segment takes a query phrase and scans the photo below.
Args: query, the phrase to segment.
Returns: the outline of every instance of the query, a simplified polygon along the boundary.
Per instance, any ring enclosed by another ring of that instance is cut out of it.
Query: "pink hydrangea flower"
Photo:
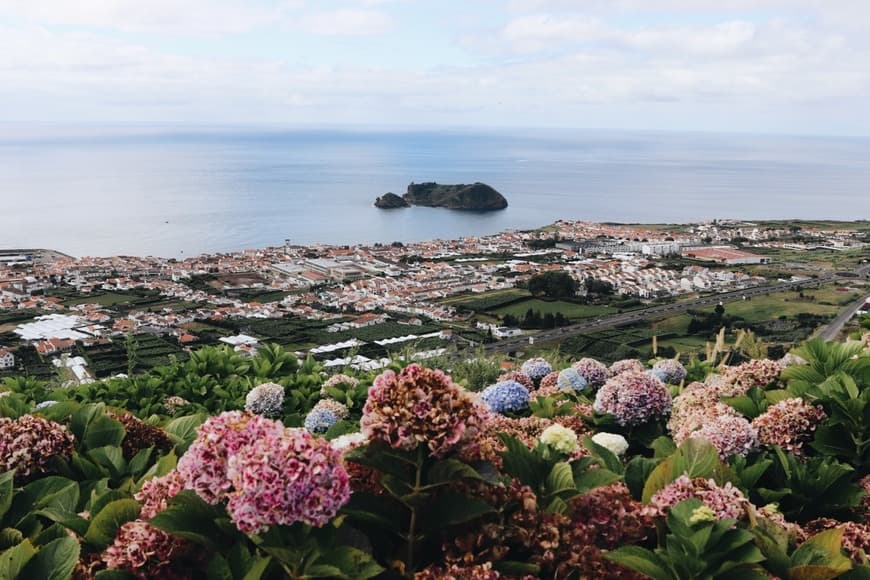
[[[612,376],[614,376],[629,371],[642,372],[646,369],[644,365],[639,359],[623,359],[612,363],[609,369]]]
[[[671,409],[671,398],[667,389],[661,381],[647,373],[641,372],[626,372],[608,380],[598,392],[593,407],[597,412],[612,414],[620,425],[637,425],[658,417],[665,417]]]
[[[722,414],[707,421],[696,431],[691,434],[692,437],[698,437],[708,440],[719,452],[720,458],[724,460],[733,455],[744,456],[751,451],[757,449],[759,444],[757,431],[745,417],[728,414]]]
[[[194,491],[205,501],[211,504],[216,504],[224,498],[231,485],[227,473],[227,464],[229,457],[238,452],[242,448],[271,434],[277,436],[281,434],[284,428],[281,423],[246,412],[230,411],[209,419],[199,427],[197,438],[187,451],[178,461],[177,469],[184,481],[186,488]]]
[[[698,499],[713,511],[718,519],[732,518],[739,519],[746,513],[747,506],[751,505],[742,492],[729,482],[720,487],[713,479],[691,478],[684,474],[663,488],[651,498],[651,504],[664,514],[672,507],[681,501],[691,498]]]
[[[554,371],[549,373],[541,380],[537,389],[532,394],[532,398],[545,397],[551,397],[560,391],[558,385],[559,371]]]
[[[103,561],[109,568],[122,570],[140,579],[176,577],[174,562],[183,551],[188,547],[188,543],[152,526],[146,522],[139,520],[125,522],[118,530],[114,542],[102,554]]]
[[[601,386],[610,378],[611,374],[607,366],[597,360],[590,358],[582,358],[576,362],[572,366],[587,382],[593,388]]]
[[[21,479],[46,472],[49,460],[53,457],[58,456],[68,459],[72,456],[74,438],[65,426],[41,417],[30,415],[24,415],[15,420],[5,417],[0,418],[0,471],[16,470],[16,478]]]
[[[766,388],[778,378],[782,368],[779,362],[766,359],[754,359],[733,367],[727,368],[723,374],[726,381],[732,387],[729,391],[722,394],[722,396],[738,396],[744,394],[753,387]]]
[[[442,456],[461,442],[476,437],[488,414],[484,406],[476,401],[473,396],[441,371],[427,369],[417,364],[411,364],[398,374],[388,370],[378,376],[369,390],[360,424],[363,435],[370,441],[382,441],[397,449],[412,450],[421,444],[426,445],[434,456]]]
[[[816,428],[827,417],[821,406],[808,404],[800,398],[789,398],[781,401],[771,406],[762,414],[753,420],[753,426],[757,429],[760,442],[765,445],[777,445],[796,455],[801,455],[804,443],[810,440]]]
[[[523,372],[521,371],[510,371],[499,376],[496,382],[516,381],[525,387],[530,391],[534,389],[533,379]]]
[[[289,525],[300,521],[319,528],[329,522],[350,497],[349,475],[342,464],[340,452],[334,450],[328,441],[314,437],[302,429],[286,429],[279,433],[269,433],[252,444],[242,448],[228,459],[228,474],[234,489],[229,495],[227,510],[233,522],[244,532],[257,533],[273,525]]]
[[[144,482],[139,491],[133,496],[142,503],[140,514],[140,518],[147,520],[151,518],[168,507],[168,500],[175,496],[179,492],[184,489],[185,480],[177,470],[173,470],[166,475],[159,477],[155,477]]]

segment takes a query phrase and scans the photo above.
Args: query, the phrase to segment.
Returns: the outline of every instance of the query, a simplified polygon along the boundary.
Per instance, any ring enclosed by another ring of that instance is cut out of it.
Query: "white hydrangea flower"
[[[246,396],[245,410],[267,417],[277,417],[281,415],[284,401],[284,387],[278,384],[272,383],[266,383],[253,388]]]
[[[602,432],[596,434],[591,438],[593,442],[607,449],[615,455],[620,456],[626,452],[629,446],[627,440],[622,436],[618,434],[606,433]]]
[[[570,454],[578,448],[578,438],[574,431],[559,424],[553,424],[545,429],[540,436],[540,440],[544,443],[565,454]]]
[[[366,440],[365,436],[359,432],[339,436],[330,442],[333,449],[337,451],[341,451],[355,445],[364,443]]]

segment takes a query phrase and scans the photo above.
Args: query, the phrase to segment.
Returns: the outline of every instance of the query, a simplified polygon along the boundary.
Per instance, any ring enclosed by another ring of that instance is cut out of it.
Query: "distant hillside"
[[[406,193],[400,198],[396,194],[389,193],[378,198],[374,204],[378,207],[385,208],[404,207],[398,200],[402,200],[409,205],[483,211],[498,210],[506,208],[509,204],[503,195],[490,186],[482,183],[448,185],[431,182],[416,184],[412,182],[408,187]]]

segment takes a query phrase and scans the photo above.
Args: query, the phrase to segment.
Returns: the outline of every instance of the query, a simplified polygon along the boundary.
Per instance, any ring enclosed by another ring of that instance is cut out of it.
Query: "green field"
[[[441,303],[459,308],[463,308],[474,311],[483,311],[490,310],[523,298],[532,297],[528,290],[513,288],[498,290],[477,294],[466,294],[442,300]]]
[[[834,317],[867,290],[842,290],[837,286],[826,286],[819,289],[805,291],[803,299],[798,292],[779,293],[724,305],[726,318],[732,321],[733,327],[726,335],[726,342],[733,342],[739,328],[751,329],[768,344],[793,344],[808,337],[818,325]],[[657,320],[643,322],[634,326],[608,330],[568,338],[560,343],[540,343],[531,350],[537,354],[550,351],[556,346],[565,354],[572,357],[590,356],[610,360],[628,355],[643,358],[651,356],[652,337],[657,336],[658,347],[666,352],[670,349],[680,353],[703,352],[707,342],[715,340],[715,330],[689,334],[688,327],[693,315],[686,313]],[[711,307],[699,312],[713,311]],[[518,308],[523,304],[513,305]]]
[[[492,310],[491,313],[503,316],[507,313],[521,318],[529,309],[539,312],[543,315],[561,312],[566,318],[574,320],[614,314],[617,310],[607,306],[587,305],[561,301],[549,301],[533,298]]]

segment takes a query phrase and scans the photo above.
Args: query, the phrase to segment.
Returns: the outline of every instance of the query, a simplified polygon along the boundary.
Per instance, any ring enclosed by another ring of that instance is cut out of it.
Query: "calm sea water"
[[[90,128],[0,125],[0,247],[48,247],[76,255],[144,254],[178,256],[281,244],[285,242],[343,244],[449,238],[539,226],[560,218],[636,222],[682,222],[716,217],[870,219],[870,139],[575,131],[411,132],[279,130],[224,128]],[[410,180],[452,183],[484,181],[508,197],[509,209],[483,214],[425,208],[384,211],[371,206],[375,197],[387,191],[402,193]]]

